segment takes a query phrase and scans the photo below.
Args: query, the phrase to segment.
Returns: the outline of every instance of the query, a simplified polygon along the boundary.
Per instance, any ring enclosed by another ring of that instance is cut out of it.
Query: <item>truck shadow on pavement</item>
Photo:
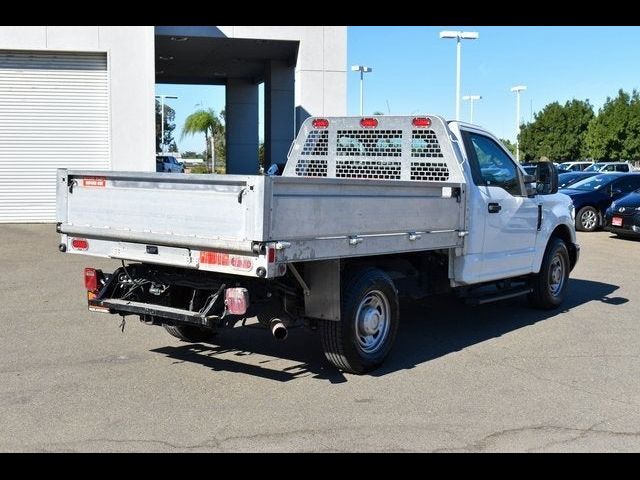
[[[550,311],[535,310],[528,307],[524,298],[474,307],[466,305],[452,296],[439,296],[421,303],[403,301],[401,309],[401,324],[394,348],[383,366],[368,375],[379,376],[400,370],[410,369],[436,358],[462,350],[467,347],[545,320],[551,320],[578,306],[595,301],[617,306],[629,302],[626,298],[609,296],[619,288],[615,285],[579,279],[571,279],[568,294],[561,309]],[[222,331],[211,344],[194,344],[161,347],[153,350],[181,363],[185,362],[199,364],[217,371],[235,372],[285,382],[306,377],[337,383],[345,382],[353,376],[339,372],[325,360],[318,335],[304,328],[292,329],[288,339],[283,342],[276,341],[267,330],[256,324]]]

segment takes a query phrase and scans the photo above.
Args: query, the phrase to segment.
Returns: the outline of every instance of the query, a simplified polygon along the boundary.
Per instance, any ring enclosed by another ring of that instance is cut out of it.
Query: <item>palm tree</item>
[[[186,118],[181,134],[181,139],[188,135],[194,135],[200,133],[204,133],[208,151],[210,145],[212,163],[211,168],[213,173],[215,166],[215,138],[224,133],[224,127],[214,110],[210,108],[208,109],[199,109]]]

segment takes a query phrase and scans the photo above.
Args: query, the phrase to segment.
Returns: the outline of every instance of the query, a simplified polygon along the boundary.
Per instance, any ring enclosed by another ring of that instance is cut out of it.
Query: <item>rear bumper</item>
[[[118,299],[93,299],[88,301],[89,308],[94,307],[101,309],[107,308],[109,312],[124,315],[140,315],[142,318],[155,319],[159,320],[164,319],[180,323],[203,327],[214,327],[221,317],[217,315],[212,315],[204,316],[198,312],[151,304]]]

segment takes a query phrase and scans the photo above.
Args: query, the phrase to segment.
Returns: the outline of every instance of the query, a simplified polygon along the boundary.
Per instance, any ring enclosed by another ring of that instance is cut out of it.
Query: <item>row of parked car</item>
[[[603,228],[622,237],[640,236],[640,172],[634,172],[631,166],[626,163],[614,163],[600,164],[609,168],[605,170],[593,168],[599,164],[592,164],[583,170],[573,171],[559,174],[559,191],[571,197],[575,208],[575,221],[577,230],[589,232]],[[622,166],[627,166],[628,170],[617,170]]]
[[[571,197],[575,208],[575,226],[578,231],[590,232],[600,229],[608,230],[622,237],[640,237],[640,173],[629,162],[599,162],[578,161],[555,164],[559,174],[559,191]],[[525,163],[523,166],[527,174],[535,175],[537,163]]]

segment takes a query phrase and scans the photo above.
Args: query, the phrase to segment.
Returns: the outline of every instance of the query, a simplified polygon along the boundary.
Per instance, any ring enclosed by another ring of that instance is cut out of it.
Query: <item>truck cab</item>
[[[463,159],[462,167],[468,180],[469,205],[472,209],[469,216],[470,222],[466,253],[455,264],[455,282],[461,284],[471,284],[538,272],[549,237],[557,235],[564,239],[568,247],[572,265],[577,261],[578,251],[576,246],[574,224],[575,213],[571,199],[564,194],[534,189],[536,178],[526,174],[524,170],[494,135],[474,125],[458,122],[450,122],[449,126],[458,141]],[[540,163],[540,168],[552,169],[552,162]]]

